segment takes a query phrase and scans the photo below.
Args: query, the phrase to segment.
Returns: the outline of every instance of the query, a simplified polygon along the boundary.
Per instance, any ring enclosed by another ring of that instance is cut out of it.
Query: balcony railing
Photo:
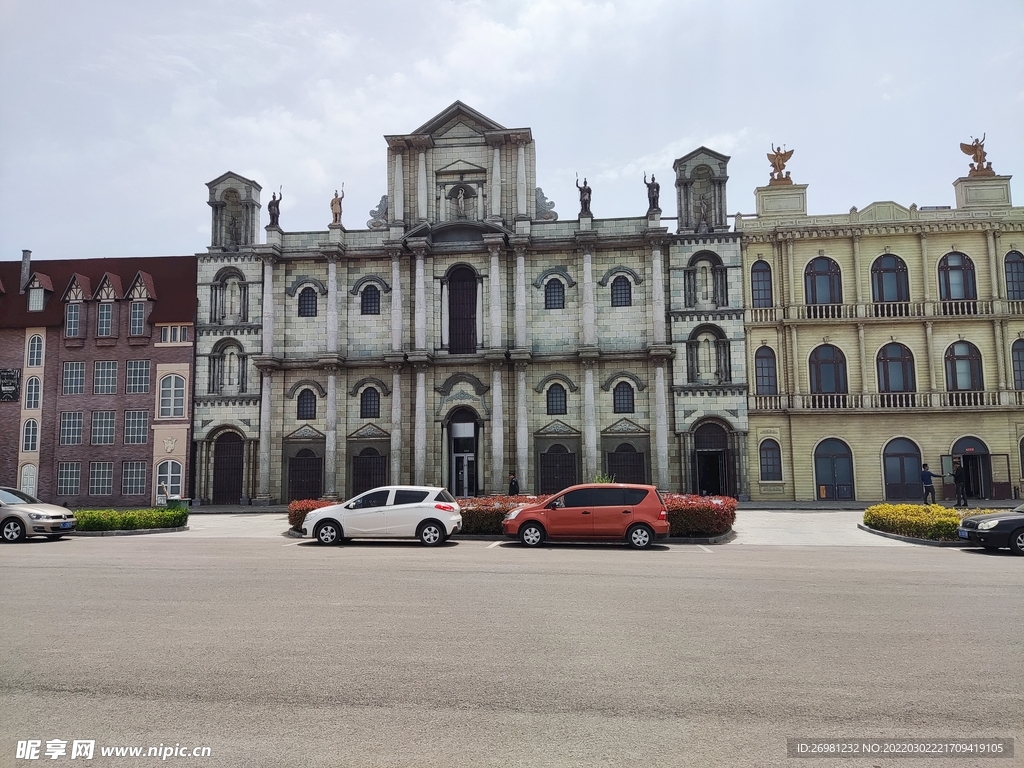
[[[881,411],[933,409],[968,409],[1004,406],[1024,406],[1024,391],[988,391],[944,392],[918,392],[839,394],[751,395],[748,399],[748,409],[757,411],[776,410],[858,410]]]
[[[775,322],[780,312],[785,320],[819,320],[873,318],[902,318],[990,316],[999,313],[1024,315],[1024,301],[939,300],[935,301],[878,302],[855,304],[798,304],[779,307],[747,309],[748,322],[762,323]]]
[[[748,309],[748,316],[747,321],[757,323],[772,323],[776,321],[777,311],[777,307],[770,307],[766,308],[752,308]]]

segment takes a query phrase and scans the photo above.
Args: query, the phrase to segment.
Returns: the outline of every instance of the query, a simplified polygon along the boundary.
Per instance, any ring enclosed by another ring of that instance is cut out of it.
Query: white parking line
[[[705,552],[710,553],[713,551],[707,547],[703,545],[697,545],[699,548]]]
[[[301,539],[287,543],[281,546],[292,546],[304,543],[304,539]]]
[[[496,541],[486,547],[487,549],[491,549],[498,546],[504,542],[501,541]]]

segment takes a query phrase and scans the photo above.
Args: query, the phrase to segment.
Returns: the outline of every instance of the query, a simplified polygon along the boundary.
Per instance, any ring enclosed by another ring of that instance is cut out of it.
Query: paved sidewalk
[[[734,543],[742,545],[827,546],[857,546],[906,547],[914,545],[877,536],[857,528],[857,524],[863,520],[863,510],[819,510],[797,511],[753,510],[742,508],[738,510],[734,529],[737,535]]]

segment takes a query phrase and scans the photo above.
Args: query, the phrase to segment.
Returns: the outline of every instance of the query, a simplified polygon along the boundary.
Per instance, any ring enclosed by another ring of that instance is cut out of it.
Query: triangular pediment
[[[349,435],[348,438],[353,440],[366,439],[385,439],[390,437],[391,434],[371,422],[364,425]]]
[[[456,101],[412,133],[417,134],[430,134],[434,136],[448,135],[452,136],[481,134],[485,131],[496,130],[505,130],[504,127],[460,101]],[[464,131],[469,130],[468,134],[452,133],[453,130]],[[456,128],[460,123],[462,128]]]
[[[858,213],[857,218],[858,222],[887,221],[910,221],[910,209],[891,201],[882,201],[872,203]]]
[[[480,166],[461,160],[457,160],[437,170],[435,174],[453,174],[476,173],[486,173],[486,169]]]
[[[290,434],[285,437],[286,440],[309,440],[324,439],[325,435],[310,425],[304,424]]]
[[[622,418],[603,430],[601,434],[629,434],[633,433],[640,434],[645,434],[649,431],[627,418]]]
[[[540,429],[534,434],[550,436],[581,435],[580,431],[561,421],[556,419],[551,422]]]
[[[225,173],[206,184],[211,190],[226,182],[238,182],[244,185],[249,185],[259,191],[263,188],[255,181],[246,178],[236,173],[230,171]]]

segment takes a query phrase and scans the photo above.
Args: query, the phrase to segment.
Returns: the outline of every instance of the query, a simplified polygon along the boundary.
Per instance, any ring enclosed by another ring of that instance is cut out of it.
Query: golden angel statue
[[[786,164],[793,155],[794,150],[786,150],[782,147],[773,147],[773,152],[766,155],[771,165],[773,170],[770,174],[769,184],[792,184],[789,172],[783,173]]]
[[[983,138],[979,139],[972,137],[972,144],[960,143],[961,150],[967,155],[971,157],[974,162],[970,164],[969,176],[980,175],[994,175],[990,162],[986,162],[987,154],[984,149],[984,145],[986,134],[983,134]]]

